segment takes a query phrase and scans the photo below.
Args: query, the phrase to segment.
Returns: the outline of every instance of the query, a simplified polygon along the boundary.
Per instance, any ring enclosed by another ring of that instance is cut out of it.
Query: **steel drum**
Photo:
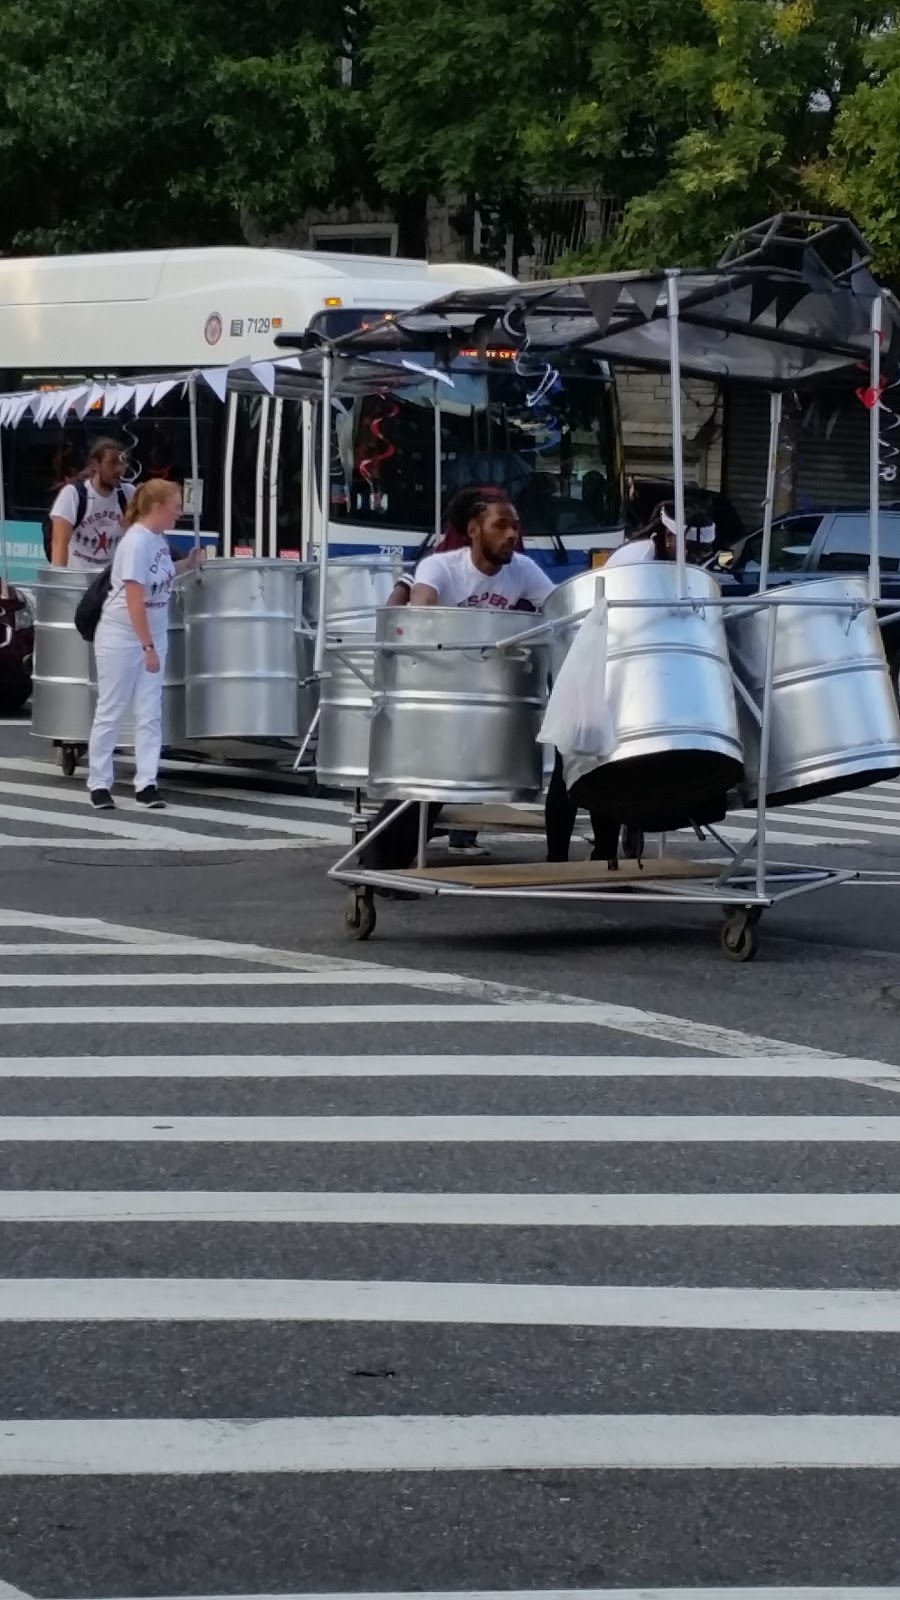
[[[735,698],[721,608],[701,609],[703,600],[719,600],[719,587],[707,572],[690,566],[685,573],[686,594],[699,609],[609,607],[606,697],[616,734],[616,747],[606,759],[572,758],[563,763],[566,784],[577,803],[616,820],[650,829],[670,829],[725,815],[725,796],[742,779],[743,759]],[[591,608],[600,582],[609,601],[677,601],[677,569],[670,563],[648,562],[584,573],[560,585],[544,604],[545,615],[562,618]],[[575,622],[555,635],[552,659],[557,672],[578,628]]]
[[[184,585],[186,705],[185,732],[188,740],[233,739],[294,739],[299,734],[296,635],[298,564],[277,559],[262,560],[239,558],[212,561],[188,576]]]
[[[900,721],[874,610],[868,607],[851,618],[848,602],[866,602],[866,581],[852,578],[815,579],[780,591],[792,596],[834,601],[834,607],[778,605],[777,615],[767,795],[768,805],[793,804],[858,789],[900,774]],[[767,610],[753,610],[749,602],[726,614],[726,625],[734,672],[760,709],[765,674]],[[739,699],[746,768],[743,799],[754,801],[758,794],[760,731],[755,719]]]
[[[375,620],[377,609],[385,606],[401,569],[398,562],[389,558],[349,557],[329,560],[327,580],[327,648],[319,699],[320,715],[316,761],[318,783],[331,788],[367,788],[372,697],[371,688],[375,664]],[[318,572],[315,568],[306,575],[303,588],[303,613],[314,642],[318,613]],[[366,682],[352,669],[357,666]]]
[[[186,684],[184,594],[183,580],[178,579],[173,587],[169,609],[167,652],[162,691],[162,733],[164,745],[171,747],[183,743],[186,737]]]
[[[434,802],[487,803],[535,800],[542,788],[543,748],[536,742],[544,710],[549,659],[546,644],[516,646],[506,654],[491,648],[529,626],[522,613],[496,612],[483,608],[406,607],[380,610],[376,626],[376,687],[369,753],[369,797],[380,800],[412,798]]]
[[[33,586],[36,602],[34,667],[32,705],[32,731],[35,735],[71,744],[86,744],[90,735],[95,697],[92,648],[78,633],[74,624],[74,614],[80,598],[96,576],[94,572],[47,566],[41,570]]]

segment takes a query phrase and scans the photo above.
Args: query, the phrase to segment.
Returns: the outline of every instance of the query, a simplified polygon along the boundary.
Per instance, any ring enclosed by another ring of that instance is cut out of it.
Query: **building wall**
[[[636,476],[670,478],[672,473],[670,381],[667,374],[618,366],[616,376],[622,418],[626,471]],[[685,469],[689,479],[706,488],[717,490],[721,487],[723,416],[722,397],[714,384],[686,378],[682,384],[682,423]]]

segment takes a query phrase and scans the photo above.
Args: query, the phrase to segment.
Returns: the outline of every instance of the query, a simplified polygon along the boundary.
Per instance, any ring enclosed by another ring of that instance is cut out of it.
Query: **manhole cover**
[[[102,851],[79,851],[66,852],[46,852],[41,858],[54,864],[121,870],[126,869],[166,868],[180,870],[186,867],[231,867],[241,863],[246,859],[242,855],[223,852],[137,851],[106,853]]]

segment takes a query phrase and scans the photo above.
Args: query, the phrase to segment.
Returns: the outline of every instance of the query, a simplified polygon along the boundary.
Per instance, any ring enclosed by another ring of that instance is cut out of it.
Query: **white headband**
[[[715,523],[701,526],[694,524],[690,525],[694,532],[694,541],[703,544],[710,544],[714,542],[716,533]],[[666,530],[673,535],[677,533],[676,521],[668,516],[664,509],[660,513],[662,523]],[[686,538],[688,532],[686,527]]]

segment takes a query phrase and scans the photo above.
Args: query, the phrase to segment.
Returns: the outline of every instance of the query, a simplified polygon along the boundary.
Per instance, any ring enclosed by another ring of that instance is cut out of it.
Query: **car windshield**
[[[810,547],[821,522],[821,514],[795,517],[774,525],[772,529],[769,570],[788,572],[802,570],[806,565]],[[750,573],[759,571],[762,553],[763,534],[761,530],[749,538],[736,553],[735,570]]]

